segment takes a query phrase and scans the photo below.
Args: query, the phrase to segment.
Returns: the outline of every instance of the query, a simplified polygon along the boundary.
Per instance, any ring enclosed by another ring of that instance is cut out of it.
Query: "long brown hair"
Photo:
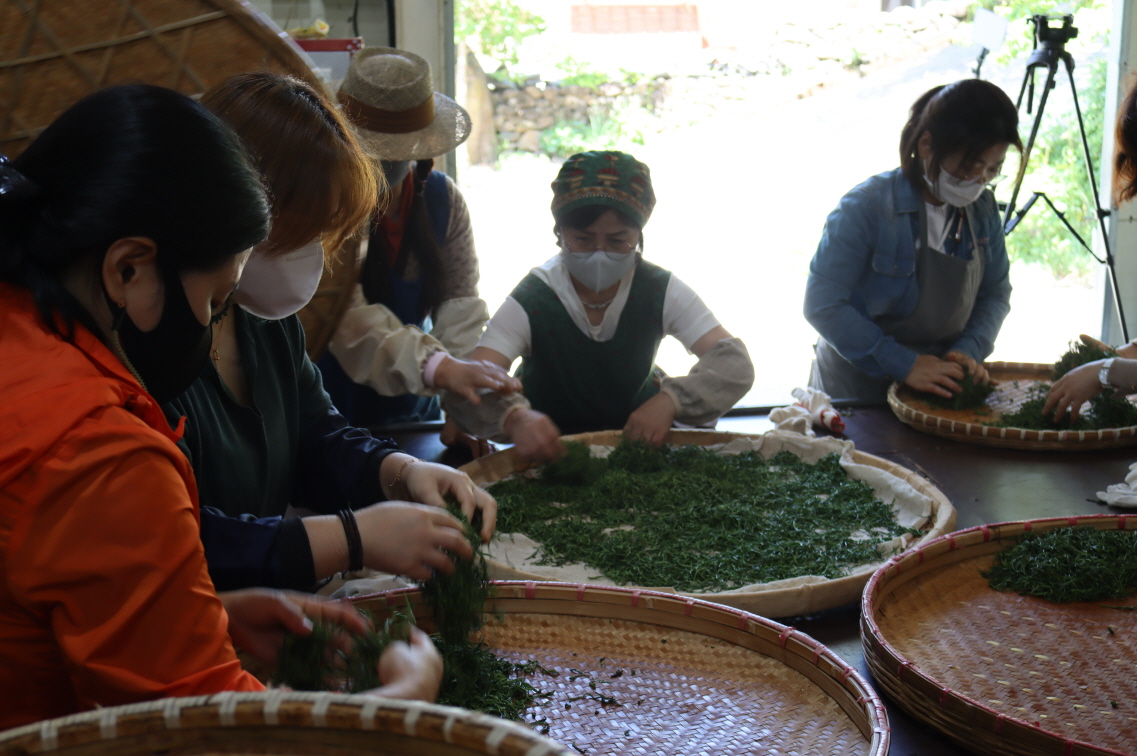
[[[932,156],[928,165],[928,179],[934,181],[938,178],[943,159],[952,154],[962,153],[962,164],[967,165],[978,159],[981,154],[996,144],[1007,143],[1022,151],[1023,147],[1018,131],[1018,113],[1010,98],[997,86],[982,79],[968,79],[937,87],[924,93],[911,107],[909,118],[902,131],[900,146],[901,169],[914,187],[923,187],[924,168],[917,144],[925,131],[931,135]]]
[[[339,112],[322,92],[299,79],[267,72],[238,74],[218,84],[204,95],[201,102],[235,130],[254,161],[269,192],[272,204],[272,230],[262,249],[267,254],[286,253],[320,238],[331,254],[366,221],[376,206],[380,186],[368,159]]]
[[[1114,181],[1114,193],[1118,203],[1129,201],[1137,195],[1137,83],[1129,91],[1119,106],[1115,137],[1116,147]]]

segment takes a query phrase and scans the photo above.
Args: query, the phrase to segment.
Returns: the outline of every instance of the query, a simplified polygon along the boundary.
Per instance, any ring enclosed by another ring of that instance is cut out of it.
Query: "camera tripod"
[[[1061,27],[1051,29],[1047,15],[1034,15],[1030,20],[1034,27],[1034,48],[1028,60],[1021,89],[1015,107],[1021,108],[1024,94],[1028,94],[1027,113],[1031,114],[1034,98],[1036,69],[1047,68],[1047,74],[1026,146],[1022,155],[1022,164],[1016,177],[1004,220],[1004,234],[1009,235],[1041,197],[1044,201],[1091,256],[1106,267],[1109,284],[1124,340],[1128,342],[1129,336],[1118,287],[1114,258],[1112,254],[1106,221],[1111,212],[1101,207],[1099,191],[1073,75],[1075,64],[1072,55],[1065,50],[1065,43],[1077,36],[1079,30],[1073,26],[1073,15],[1063,15]],[[1101,229],[1104,249],[1104,259],[1096,254],[1090,246],[1044,193],[1035,192],[1016,215],[1016,204],[1050,91],[1055,87],[1059,62],[1065,65],[1077,118],[1083,153],[1092,191],[1094,207]]]

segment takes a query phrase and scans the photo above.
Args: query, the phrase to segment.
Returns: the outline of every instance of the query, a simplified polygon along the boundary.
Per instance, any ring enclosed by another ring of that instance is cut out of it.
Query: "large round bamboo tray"
[[[518,662],[533,659],[558,672],[557,678],[536,673],[530,682],[554,695],[531,710],[535,719],[546,718],[551,738],[589,754],[645,754],[673,756],[712,754],[885,755],[890,741],[886,713],[879,698],[850,665],[808,636],[770,620],[724,606],[668,594],[606,586],[512,581],[496,583],[485,613],[492,620],[481,632],[481,639],[505,657]],[[408,597],[421,624],[430,630],[429,613],[417,589],[407,589],[356,599],[356,606],[374,611],[378,617],[405,606]],[[604,706],[588,697],[600,692],[617,702]]]
[[[793,617],[856,602],[871,574],[871,570],[844,577],[785,587],[774,584],[769,588],[743,592],[733,591],[718,593],[679,593],[679,595],[721,603],[766,617]],[[956,521],[956,512],[947,498],[939,489],[916,473],[886,460],[854,450],[853,457],[855,462],[884,470],[896,476],[930,499],[932,503],[931,527],[908,548],[924,543],[952,530]],[[509,448],[474,461],[460,468],[469,474],[476,483],[482,486],[503,479],[528,466]],[[710,445],[723,444],[739,438],[760,438],[760,435],[697,430],[680,431],[672,430],[669,442],[674,445]],[[516,569],[498,561],[489,560],[491,578],[507,580],[551,580],[550,575]],[[607,431],[566,436],[565,441],[578,441],[588,444],[616,446],[622,437],[619,432]]]
[[[262,693],[228,693],[191,698],[170,698],[142,704],[113,707],[37,723],[0,733],[0,756],[24,756],[40,753],[74,756],[109,754],[116,756],[159,756],[176,755],[241,756],[265,753],[280,756],[471,756],[478,753],[499,756],[577,756],[574,752],[524,726],[470,711],[420,702],[326,693],[299,693],[276,690]]]
[[[319,86],[303,52],[264,15],[242,0],[0,0],[0,113],[0,152],[14,158],[54,119],[83,96],[111,84],[142,82],[169,87],[196,96],[233,74],[254,70],[268,70],[291,74]]]
[[[1029,389],[1038,382],[1049,382],[1052,366],[1048,364],[1004,362],[986,364],[989,374],[1001,385],[988,397],[985,407],[986,411],[941,409],[925,402],[909,387],[894,382],[887,393],[888,403],[898,418],[916,430],[937,436],[980,445],[1029,450],[1081,451],[1129,446],[1137,443],[1137,426],[1089,431],[1044,431],[1016,428],[995,428],[984,424],[996,420],[1001,414],[1017,410],[1028,398]]]
[[[979,572],[992,564],[995,554],[1011,545],[1010,539],[1025,532],[1088,525],[1102,529],[1137,530],[1137,515],[1105,515],[1034,520],[977,527],[944,536],[913,552],[896,557],[875,574],[866,587],[862,603],[862,639],[866,660],[878,688],[912,715],[975,752],[1024,756],[1137,753],[1137,687],[1134,667],[1137,662],[1137,616],[1093,603],[1057,604],[991,589]],[[1109,605],[1134,603],[1105,601]]]

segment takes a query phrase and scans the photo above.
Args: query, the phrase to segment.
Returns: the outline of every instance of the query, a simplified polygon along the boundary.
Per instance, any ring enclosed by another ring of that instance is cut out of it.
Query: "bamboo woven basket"
[[[0,0],[0,123],[0,152],[14,158],[57,116],[87,94],[112,84],[143,82],[172,88],[196,96],[233,74],[254,70],[268,70],[291,74],[320,87],[301,50],[267,18],[248,3],[237,0]]]
[[[676,594],[724,604],[766,617],[793,617],[856,602],[871,573],[864,573],[791,587],[743,592],[709,593],[682,593]],[[920,545],[952,530],[956,521],[956,512],[944,494],[930,482],[912,471],[875,456],[855,451],[852,456],[855,462],[886,470],[932,500],[932,526],[908,548]],[[509,448],[482,458],[461,467],[479,486],[495,482],[529,466]],[[758,435],[699,430],[680,431],[672,430],[669,442],[674,445],[711,445],[727,443],[737,438],[760,438]],[[517,569],[500,562],[489,560],[491,577],[498,579],[549,580],[549,576]],[[622,433],[612,431],[566,436],[565,440],[601,445],[617,445]]]
[[[1010,539],[1026,532],[1089,525],[1102,529],[1137,530],[1137,515],[1102,515],[1045,519],[982,526],[950,534],[891,561],[873,575],[862,598],[862,639],[866,660],[878,688],[910,714],[975,752],[1021,756],[1072,756],[1137,753],[1137,616],[1093,603],[1053,604],[1040,599],[992,590],[978,572],[991,566],[995,554],[1011,545]]]
[[[197,754],[213,756],[244,756],[248,754],[271,754],[278,756],[470,756],[481,753],[502,756],[579,756],[526,726],[473,712],[420,702],[326,693],[296,693],[277,690],[260,693],[228,693],[191,698],[172,698],[141,704],[107,708],[0,732],[0,756],[24,756],[40,753],[74,756],[109,754],[116,756],[158,756]]]
[[[1043,431],[1015,428],[995,428],[983,424],[993,421],[1001,414],[1017,410],[1028,398],[1028,391],[1035,383],[1048,381],[1053,366],[1046,364],[1003,362],[986,364],[990,376],[1001,384],[987,400],[988,413],[978,414],[973,410],[953,410],[937,408],[921,400],[911,388],[895,383],[891,386],[887,396],[889,405],[898,418],[916,430],[933,435],[981,445],[1028,450],[1080,451],[1122,447],[1137,444],[1137,426],[1089,431]]]
[[[826,647],[792,628],[725,606],[664,593],[579,584],[512,581],[494,583],[494,598],[487,602],[486,614],[496,618],[482,630],[482,639],[503,656],[517,662],[533,659],[559,673],[556,678],[536,673],[530,682],[553,696],[532,710],[533,718],[547,718],[550,737],[586,754],[642,754],[680,756],[687,754],[797,754],[801,756],[840,754],[882,756],[888,752],[889,736],[886,713],[878,696],[853,668]],[[357,607],[372,610],[380,619],[409,601],[420,619],[430,616],[417,589],[406,589],[355,599]],[[618,702],[604,706],[587,697],[599,692]]]

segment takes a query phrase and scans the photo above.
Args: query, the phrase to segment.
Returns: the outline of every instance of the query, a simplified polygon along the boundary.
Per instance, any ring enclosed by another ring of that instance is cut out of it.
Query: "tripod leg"
[[[1054,85],[1057,63],[1053,61],[1048,67],[1048,73],[1042,94],[1039,101],[1028,140],[1022,155],[1022,161],[1014,185],[1010,201],[1008,202],[1004,219],[1004,228],[1008,225],[1013,216],[1016,201],[1022,185],[1031,154],[1045,109],[1049,94]],[[1026,76],[1029,77],[1033,75],[1033,69],[1028,69]]]
[[[1076,114],[1086,167],[1091,186],[1094,212],[1098,219],[1101,231],[1109,282],[1123,337],[1127,341],[1129,340],[1128,329],[1122,305],[1115,268],[1115,261],[1111,251],[1108,226],[1106,222],[1107,213],[1102,212],[1097,180],[1092,159],[1071,66],[1067,66],[1067,70]]]

